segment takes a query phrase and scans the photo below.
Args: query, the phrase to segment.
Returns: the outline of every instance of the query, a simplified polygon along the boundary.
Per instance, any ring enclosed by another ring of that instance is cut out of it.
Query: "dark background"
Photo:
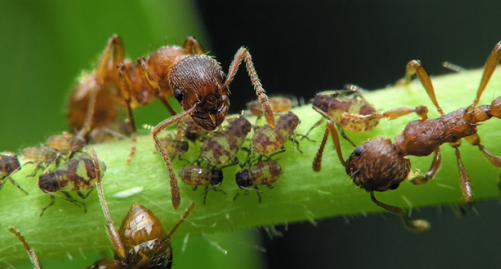
[[[482,67],[490,51],[501,38],[500,1],[307,1],[200,1],[198,2],[211,47],[211,51],[226,70],[239,46],[249,47],[255,66],[266,90],[271,94],[284,93],[310,98],[318,91],[341,88],[345,83],[354,83],[368,89],[382,88],[404,76],[406,62],[412,59],[420,59],[431,75],[450,73],[440,65],[446,60],[466,68]],[[319,221],[317,228],[308,223],[277,227],[284,235],[271,240],[263,233],[269,268],[465,268],[471,267],[490,268],[499,267],[497,257],[501,238],[499,213],[501,209],[498,201],[476,203],[476,210],[469,211],[466,218],[458,218],[453,208],[427,208],[418,216],[429,219],[433,225],[432,231],[422,235],[408,233],[394,216],[380,214],[348,220],[341,218]],[[236,112],[245,107],[240,101],[254,98],[252,86],[242,67],[230,88],[232,92],[232,110]]]

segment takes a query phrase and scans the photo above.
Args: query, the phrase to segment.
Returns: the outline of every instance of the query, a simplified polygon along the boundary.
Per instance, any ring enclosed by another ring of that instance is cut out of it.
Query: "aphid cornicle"
[[[271,154],[277,151],[284,146],[285,143],[289,138],[295,131],[300,122],[299,118],[295,114],[289,111],[284,115],[277,120],[275,127],[271,127],[270,125],[266,125],[258,129],[254,134],[251,140],[253,151],[259,154],[264,155]],[[298,143],[294,139],[293,142]]]
[[[395,189],[408,177],[414,184],[422,184],[433,178],[441,167],[441,159],[440,146],[445,143],[450,143],[455,149],[460,178],[461,190],[463,194],[465,206],[470,206],[474,201],[470,179],[461,161],[459,147],[463,138],[473,145],[478,147],[490,163],[497,167],[501,167],[501,157],[490,154],[481,143],[476,128],[479,122],[485,121],[493,117],[501,118],[501,97],[496,98],[490,105],[476,106],[501,57],[501,42],[498,42],[488,57],[484,68],[484,72],[474,100],[470,106],[445,114],[439,106],[431,80],[419,61],[413,60],[408,63],[406,77],[408,82],[413,74],[417,74],[432,102],[441,116],[436,119],[428,120],[426,108],[420,115],[422,120],[416,120],[407,124],[403,132],[396,137],[393,144],[390,139],[381,137],[370,140],[356,148],[345,163],[343,159],[335,128],[332,123],[328,124],[341,163],[346,167],[346,171],[353,180],[355,184],[371,193],[372,200],[378,205],[392,212],[402,216],[406,216],[406,212],[399,208],[386,205],[376,200],[374,196],[374,191],[384,191],[390,189]],[[413,175],[410,171],[410,163],[406,156],[427,156],[435,153],[429,170],[424,174]]]
[[[38,259],[35,252],[33,248],[30,248],[30,247],[24,238],[19,231],[14,230],[13,225],[11,225],[8,230],[10,232],[16,236],[21,242],[28,253],[28,254],[33,265],[34,269],[41,269]]]
[[[198,186],[206,186],[204,194],[203,203],[205,206],[206,198],[207,194],[209,190],[219,191],[224,193],[224,191],[215,189],[216,187],[222,184],[223,178],[223,174],[221,169],[213,169],[202,167],[198,165],[189,165],[191,166],[186,166],[179,172],[179,176],[183,182],[191,186],[195,192]]]
[[[157,150],[161,153],[168,170],[170,179],[172,204],[174,208],[178,208],[180,201],[179,190],[175,173],[174,172],[168,154],[162,149],[158,134],[164,129],[184,118],[189,115],[198,125],[207,130],[213,130],[221,124],[225,118],[229,105],[229,85],[235,76],[241,62],[245,61],[247,70],[250,78],[260,102],[269,125],[274,126],[274,118],[267,97],[255,70],[251,56],[247,49],[242,47],[236,53],[226,76],[218,62],[214,58],[204,54],[198,55],[190,55],[180,58],[172,59],[169,66],[163,67],[165,76],[163,77],[173,91],[173,94],[180,104],[183,110],[181,114],[173,116],[158,124],[152,132],[153,138],[155,142]],[[151,85],[158,85],[157,79],[152,76],[146,76]]]
[[[86,207],[84,203],[75,200],[68,192],[71,191],[76,191],[79,197],[85,199],[94,188],[96,181],[96,176],[94,164],[92,157],[88,153],[80,152],[74,154],[72,158],[62,164],[54,170],[48,173],[40,175],[39,180],[39,187],[43,192],[51,194],[51,203],[43,209],[40,215],[41,217],[45,210],[54,204],[55,200],[54,196],[58,194],[54,193],[58,191],[63,193],[65,197],[59,197],[76,205],[82,205],[86,212]],[[103,161],[99,161],[99,169],[103,172],[107,169]],[[90,190],[86,195],[81,192],[86,190]]]
[[[241,146],[245,140],[247,134],[251,131],[252,127],[248,120],[243,117],[238,117],[238,118],[231,120],[228,126],[224,130],[212,132],[210,136],[206,136],[202,140],[200,148],[201,148],[200,159],[211,167],[225,165],[235,161],[237,153]]]
[[[248,167],[237,172],[235,177],[237,185],[242,189],[246,190],[245,195],[248,195],[250,190],[255,190],[259,198],[259,202],[261,202],[261,197],[260,192],[257,187],[261,185],[266,185],[268,188],[273,189],[275,183],[280,177],[282,173],[282,168],[276,161],[269,159],[270,160],[260,161],[255,164]],[[238,194],[234,197],[234,201],[240,195],[242,194]],[[253,189],[250,187],[254,187]]]
[[[172,229],[168,234],[157,217],[148,209],[138,204],[132,205],[124,219],[118,232],[111,219],[101,183],[101,173],[100,168],[95,170],[97,177],[97,186],[98,194],[107,223],[107,228],[109,236],[115,251],[114,259],[107,258],[96,262],[88,268],[93,269],[123,269],[130,268],[134,269],[145,268],[159,268],[166,269],[171,268],[173,258],[170,237],[185,220],[196,205],[192,203],[181,219]],[[94,163],[99,162],[92,149]]]
[[[29,194],[11,178],[16,173],[21,169],[21,165],[16,154],[9,152],[0,152],[0,189],[1,191],[4,185],[8,180],[15,186],[22,191],[27,195]]]

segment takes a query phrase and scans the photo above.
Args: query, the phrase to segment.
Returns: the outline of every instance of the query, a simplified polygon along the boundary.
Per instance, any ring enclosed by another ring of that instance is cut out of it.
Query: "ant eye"
[[[357,146],[353,153],[355,154],[353,155],[359,156],[363,153],[364,149],[364,146],[362,145],[358,146]]]
[[[177,88],[175,89],[174,90],[174,96],[178,102],[181,102],[183,99],[184,95],[182,91],[178,88]]]

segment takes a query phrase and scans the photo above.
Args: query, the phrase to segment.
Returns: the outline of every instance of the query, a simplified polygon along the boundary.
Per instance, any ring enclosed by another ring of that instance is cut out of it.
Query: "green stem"
[[[179,181],[182,201],[179,211],[174,211],[171,204],[167,170],[162,159],[157,153],[149,133],[139,137],[136,155],[130,164],[125,161],[130,148],[130,139],[94,146],[98,157],[106,163],[107,169],[103,181],[107,201],[114,223],[118,227],[132,203],[139,203],[152,210],[168,230],[177,222],[192,200],[198,205],[172,238],[180,244],[187,233],[191,236],[223,232],[245,228],[303,221],[315,222],[326,217],[353,215],[382,211],[380,207],[373,204],[368,193],[356,187],[346,174],[333,149],[332,141],[328,141],[321,173],[312,172],[311,164],[324,131],[322,126],[313,131],[310,138],[316,141],[300,140],[300,147],[304,154],[292,148],[292,143],[286,144],[286,152],[275,156],[284,171],[274,189],[260,188],[265,194],[259,204],[255,192],[233,201],[235,194],[244,192],[235,185],[235,174],[240,168],[236,166],[225,168],[222,189],[227,193],[209,192],[206,205],[202,204],[203,187],[195,192],[188,186]],[[56,204],[47,210],[42,218],[38,216],[42,208],[49,203],[49,196],[38,189],[37,178],[27,177],[34,166],[27,165],[13,178],[31,194],[27,197],[8,182],[0,193],[0,223],[5,229],[0,232],[0,262],[14,265],[28,262],[28,257],[15,237],[5,230],[13,223],[36,250],[43,265],[44,259],[87,256],[94,257],[111,256],[111,245],[105,231],[105,219],[95,193],[85,200],[88,212],[56,197]],[[462,200],[454,152],[450,146],[441,147],[444,164],[435,179],[420,187],[405,181],[397,190],[377,194],[378,200],[392,205],[409,208],[456,203]],[[475,70],[433,79],[439,102],[446,112],[472,104],[482,70]],[[476,147],[463,143],[461,150],[463,161],[472,181],[476,200],[500,196],[497,186],[500,171],[491,165]],[[430,105],[430,119],[438,116],[425,92],[418,83],[413,83],[409,89],[402,87],[389,88],[365,94],[365,98],[381,111],[401,106]],[[386,136],[393,139],[415,115],[411,115],[392,121],[382,121],[374,130],[364,133],[347,133],[357,145],[374,136]],[[493,154],[501,155],[501,144],[497,141],[500,133],[498,119],[493,119],[477,127],[484,146]],[[304,133],[321,117],[307,105],[293,109],[302,121],[297,133]],[[494,90],[501,88],[501,74],[494,75],[481,101],[488,104],[500,93]],[[411,158],[413,169],[427,170],[432,157]],[[190,161],[197,158],[199,143],[191,143],[189,152],[182,157]],[[342,139],[343,154],[346,159],[354,148]],[[118,193],[140,188],[139,192],[125,198],[116,197]],[[174,160],[174,170],[179,171],[187,162]],[[244,159],[247,153],[241,151],[239,158]],[[92,258],[88,258],[87,265],[93,262]]]

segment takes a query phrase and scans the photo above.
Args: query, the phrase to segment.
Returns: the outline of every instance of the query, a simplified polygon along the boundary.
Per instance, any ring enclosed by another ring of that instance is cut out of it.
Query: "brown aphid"
[[[185,138],[192,142],[194,142],[200,139],[208,133],[208,132],[210,132],[203,128],[199,125],[190,117],[183,121],[182,124],[178,123],[178,128],[181,128],[182,133]]]
[[[490,105],[476,106],[501,57],[501,41],[495,45],[486,62],[483,75],[473,104],[465,108],[461,108],[445,115],[436,98],[434,89],[429,76],[418,60],[408,62],[406,76],[408,82],[413,74],[417,74],[419,78],[441,117],[431,120],[427,119],[427,109],[422,110],[421,119],[410,122],[405,128],[403,132],[396,137],[393,144],[389,138],[378,138],[371,140],[356,148],[345,163],[342,157],[336,131],[331,122],[329,126],[340,161],[346,167],[346,171],[358,186],[365,189],[369,192],[380,191],[397,188],[401,182],[408,178],[415,184],[423,184],[432,179],[441,167],[441,159],[440,146],[445,143],[450,143],[455,149],[460,178],[461,189],[463,193],[465,206],[473,205],[474,200],[469,176],[463,166],[460,156],[459,146],[463,137],[473,145],[478,147],[490,163],[497,167],[501,167],[501,157],[490,154],[480,142],[480,138],[476,128],[479,122],[485,121],[493,117],[501,118],[501,97],[496,98]],[[426,156],[435,153],[430,167],[426,174],[413,175],[410,171],[410,164],[406,156]],[[392,206],[384,207],[382,203],[376,203],[380,206],[392,212],[400,215],[404,214],[402,209],[397,210]]]
[[[222,184],[223,178],[223,174],[221,169],[213,169],[202,167],[198,165],[189,165],[191,166],[186,166],[179,172],[179,176],[183,182],[191,186],[195,192],[198,186],[205,186],[205,189],[203,203],[205,206],[206,198],[207,194],[209,190],[219,191],[225,193],[225,192],[221,190],[217,190],[216,187]]]
[[[270,97],[268,100],[271,106],[272,111],[275,113],[279,112],[283,112],[291,110],[295,105],[294,101],[286,97]],[[263,115],[263,110],[259,100],[256,100],[251,102],[247,103],[248,110],[254,115]]]
[[[200,158],[203,162],[212,167],[224,165],[234,162],[238,151],[245,140],[247,134],[251,131],[252,127],[248,120],[243,117],[238,117],[230,122],[230,123],[224,130],[212,132],[210,136],[204,137],[201,142],[201,149]]]
[[[43,169],[52,164],[56,162],[58,157],[58,153],[54,150],[43,145],[40,147],[30,147],[23,149],[21,153],[24,158],[29,161],[24,164],[30,163],[34,163],[36,167],[35,168],[31,176],[35,175],[39,169]]]
[[[85,141],[84,140],[66,132],[61,133],[63,134],[57,135],[53,135],[48,138],[47,142],[47,146],[52,149],[62,152],[67,151],[75,152],[77,151],[81,151],[85,145]]]
[[[212,57],[203,54],[199,55],[190,55],[180,59],[173,59],[168,67],[164,68],[165,76],[163,77],[173,91],[173,95],[177,99],[184,111],[180,114],[171,117],[158,124],[155,128],[152,133],[157,149],[161,154],[167,167],[169,173],[171,189],[172,201],[174,208],[178,208],[180,202],[179,189],[177,185],[177,180],[167,153],[162,149],[160,141],[158,137],[159,132],[189,115],[198,125],[207,130],[213,130],[220,125],[224,121],[229,105],[229,85],[233,79],[241,62],[245,61],[247,70],[252,83],[263,108],[266,119],[270,125],[274,126],[274,117],[269,104],[268,99],[256,73],[250,54],[246,48],[241,47],[236,53],[232,62],[229,67],[228,76],[223,72],[221,67],[217,61]],[[158,84],[153,76],[148,76],[148,81],[153,85]]]
[[[259,202],[261,202],[261,196],[259,191],[258,186],[262,185],[266,185],[268,188],[273,189],[275,183],[279,178],[282,173],[282,168],[276,161],[269,159],[270,160],[260,161],[255,164],[248,167],[237,172],[235,177],[237,185],[242,189],[246,190],[245,195],[249,195],[249,190],[255,190],[259,198]],[[234,199],[243,194],[238,194],[234,198]]]
[[[160,138],[162,145],[163,148],[169,156],[171,158],[173,158],[188,151],[189,147],[189,145],[188,141],[176,138],[173,134],[167,134],[164,138]]]
[[[52,171],[39,176],[39,188],[44,192],[50,194],[51,200],[50,204],[43,209],[40,215],[41,217],[45,210],[54,204],[55,200],[56,192],[59,191],[63,193],[64,197],[58,195],[59,197],[76,205],[82,205],[86,212],[86,207],[84,203],[75,200],[68,192],[71,191],[76,191],[79,197],[83,199],[87,198],[89,194],[93,189],[96,183],[97,177],[95,171],[94,162],[91,156],[87,153],[80,152],[73,155],[73,157]],[[99,169],[103,172],[107,169],[103,161],[99,161]],[[81,192],[86,190],[90,190],[86,195]]]
[[[78,130],[80,138],[86,137],[91,130],[102,128],[120,130],[115,128],[121,110],[125,107],[128,116],[132,134],[132,144],[130,153],[127,160],[131,160],[135,152],[136,144],[136,128],[133,116],[132,109],[141,105],[147,105],[155,99],[159,99],[173,116],[177,113],[166,100],[173,95],[173,90],[170,85],[168,78],[171,70],[178,62],[187,57],[198,54],[202,54],[203,50],[196,40],[190,37],[186,39],[182,47],[178,46],[165,46],[152,53],[147,59],[139,56],[136,66],[131,60],[124,60],[124,51],[122,41],[118,35],[114,35],[109,41],[98,63],[98,67],[96,71],[84,77],[74,91],[70,100],[68,116],[71,129]]]
[[[41,269],[38,259],[35,252],[33,248],[30,248],[30,247],[18,229],[17,232],[13,227],[13,225],[11,225],[8,230],[10,232],[16,236],[21,242],[26,250],[34,267],[34,269]]]
[[[148,209],[138,204],[132,205],[129,211],[125,217],[118,232],[113,224],[105,198],[102,186],[100,172],[96,169],[98,194],[107,223],[108,234],[115,251],[114,259],[104,259],[96,262],[88,268],[95,269],[122,269],[131,268],[135,269],[144,268],[171,268],[173,258],[170,237],[185,220],[196,205],[192,203],[178,223],[173,227],[171,231],[167,234],[160,220]],[[94,163],[98,161],[93,151]]]
[[[29,194],[20,186],[19,186],[17,182],[12,179],[12,176],[21,169],[21,165],[16,154],[9,152],[0,152],[0,190],[2,189],[4,185],[7,181],[8,180],[15,186],[20,190],[24,192],[27,196]]]
[[[285,143],[295,131],[300,122],[299,118],[295,114],[289,111],[285,115],[281,116],[277,121],[275,127],[271,127],[270,125],[266,125],[258,129],[254,134],[251,140],[253,151],[259,154],[264,155],[271,154],[277,151],[283,147]],[[293,143],[298,143],[294,138]]]

